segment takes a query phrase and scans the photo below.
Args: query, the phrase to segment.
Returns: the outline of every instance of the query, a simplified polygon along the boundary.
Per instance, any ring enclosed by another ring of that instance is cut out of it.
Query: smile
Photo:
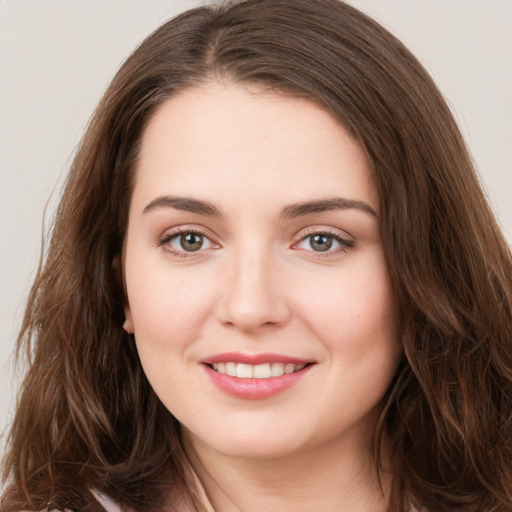
[[[235,353],[225,353],[210,357],[203,360],[201,365],[212,383],[224,393],[236,398],[253,400],[269,398],[297,385],[310,371],[316,364],[316,362],[277,354],[265,354],[251,355]]]
[[[233,377],[244,378],[267,379],[275,377],[279,377],[286,374],[290,374],[303,369],[307,365],[303,364],[296,365],[290,363],[286,364],[278,362],[253,365],[241,363],[229,362],[220,362],[220,363],[212,365],[213,369],[219,373]]]

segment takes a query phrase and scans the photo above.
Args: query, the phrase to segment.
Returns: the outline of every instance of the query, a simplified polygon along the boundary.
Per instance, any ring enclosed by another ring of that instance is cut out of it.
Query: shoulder
[[[96,499],[106,512],[123,512],[119,505],[113,501],[110,497],[99,491],[93,488],[92,493]],[[126,512],[128,511],[123,511]]]
[[[123,509],[111,498],[107,495],[93,488],[92,493],[105,512],[137,512],[131,510]],[[180,499],[173,503],[172,508],[172,512],[197,512],[196,507],[191,504],[188,500]],[[203,503],[206,512],[215,512],[212,505],[207,501]],[[59,512],[57,511],[41,511],[44,512]],[[73,512],[68,509],[63,512]]]

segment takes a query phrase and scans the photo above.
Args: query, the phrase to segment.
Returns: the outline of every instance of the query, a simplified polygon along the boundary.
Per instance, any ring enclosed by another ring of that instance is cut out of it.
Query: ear
[[[119,288],[119,292],[122,297],[123,303],[123,308],[125,319],[122,328],[128,333],[133,334],[134,332],[133,318],[131,312],[130,306],[128,300],[126,290],[126,284],[124,278],[124,274],[122,268],[122,260],[120,255],[116,255],[113,259],[112,264],[112,269],[114,272]]]

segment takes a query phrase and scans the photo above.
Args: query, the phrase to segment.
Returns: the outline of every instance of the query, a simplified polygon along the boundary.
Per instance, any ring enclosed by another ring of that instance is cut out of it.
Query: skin
[[[125,329],[134,333],[142,364],[157,395],[183,426],[184,446],[217,512],[288,510],[338,510],[342,502],[346,511],[384,511],[387,496],[379,491],[371,454],[372,432],[381,400],[395,372],[400,353],[393,296],[380,237],[378,196],[371,180],[370,165],[361,147],[329,113],[309,101],[269,93],[255,87],[209,83],[186,90],[166,101],[151,119],[143,136],[130,210],[123,260],[127,296]],[[304,359],[313,364],[295,385],[270,397],[254,400],[230,396],[212,383],[202,359],[226,352],[249,354],[273,353]],[[347,200],[341,207],[306,212],[289,205],[336,198]],[[204,235],[199,250],[186,252],[180,233],[193,231]],[[185,211],[192,203],[170,201],[168,197],[197,199],[212,205],[211,211]],[[330,249],[320,251],[311,236],[323,232]],[[389,483],[389,475],[382,475],[384,491]]]

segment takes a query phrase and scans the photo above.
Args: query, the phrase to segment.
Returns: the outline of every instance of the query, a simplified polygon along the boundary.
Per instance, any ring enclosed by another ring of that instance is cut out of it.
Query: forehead
[[[151,200],[151,195],[172,194],[210,196],[219,190],[229,190],[240,195],[267,197],[279,196],[292,202],[307,200],[313,195],[327,196],[337,194],[370,202],[374,208],[378,209],[378,199],[372,183],[369,163],[360,145],[332,115],[314,103],[306,100],[270,93],[257,88],[230,84],[209,83],[203,86],[188,89],[172,97],[162,104],[151,119],[143,135],[136,175],[134,194]]]

